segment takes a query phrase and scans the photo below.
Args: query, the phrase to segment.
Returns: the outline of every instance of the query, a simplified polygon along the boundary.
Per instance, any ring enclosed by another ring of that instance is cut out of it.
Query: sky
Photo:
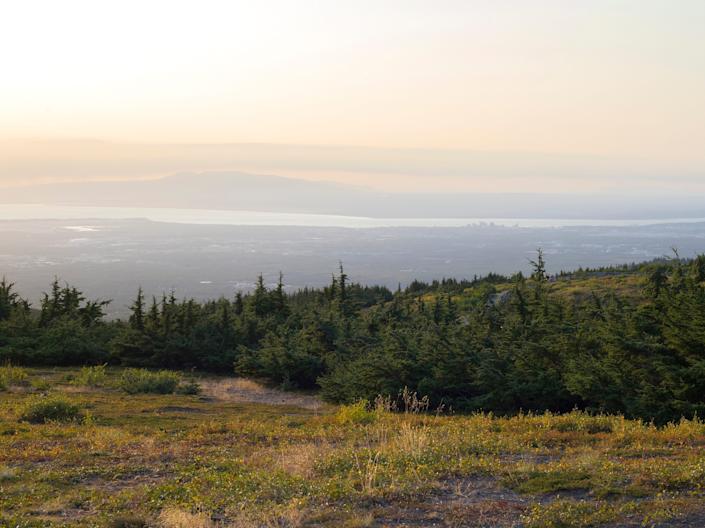
[[[705,2],[698,0],[486,0],[279,0],[241,1],[25,0],[3,2],[0,23],[0,186],[54,180],[156,177],[178,170],[256,170],[312,179],[327,179],[382,188],[405,186],[412,190],[541,191],[594,191],[606,188],[705,191]],[[321,164],[316,148],[364,146],[357,154],[370,161],[360,168],[339,148]],[[231,154],[201,159],[197,145],[215,145]],[[439,170],[416,171],[419,153]],[[272,146],[272,153],[256,146],[257,156],[241,154],[254,144]],[[181,156],[179,145],[188,145],[195,157]],[[394,156],[394,171],[378,159]]]

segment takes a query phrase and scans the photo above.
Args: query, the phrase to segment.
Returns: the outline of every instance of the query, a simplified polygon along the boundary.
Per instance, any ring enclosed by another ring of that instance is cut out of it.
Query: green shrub
[[[41,377],[32,379],[31,383],[31,387],[37,391],[46,392],[51,388],[52,384],[48,379]]]
[[[28,402],[23,409],[19,420],[37,424],[55,421],[62,422],[79,421],[82,417],[79,406],[61,397],[54,396],[36,398]]]
[[[0,390],[5,390],[12,386],[23,386],[28,384],[28,374],[24,369],[8,364],[0,367]]]
[[[175,392],[180,382],[180,377],[177,373],[166,371],[153,372],[145,369],[126,369],[122,374],[119,384],[120,388],[130,394],[146,393],[163,394],[170,394]]]
[[[550,428],[562,432],[574,432],[572,431],[586,432],[590,434],[605,433],[612,433],[615,417],[604,415],[592,415],[578,411],[571,411],[573,412],[555,417],[554,422]]]
[[[523,517],[524,525],[528,528],[589,528],[614,523],[621,513],[618,505],[592,503],[584,501],[558,500],[547,504],[535,504]],[[630,506],[627,502],[622,508],[628,510]]]
[[[567,490],[586,489],[590,489],[590,476],[587,472],[576,470],[561,470],[563,471],[535,472],[529,473],[528,478],[514,488],[521,493],[536,494],[541,494]]]
[[[71,383],[81,386],[100,387],[104,385],[107,378],[106,365],[96,365],[98,366],[83,367],[81,370]]]
[[[341,424],[367,424],[372,423],[377,419],[377,414],[369,409],[366,400],[361,400],[356,403],[342,406],[341,406],[335,416],[336,421]]]
[[[176,393],[184,395],[197,395],[201,393],[201,388],[199,384],[194,380],[189,380],[177,386]]]

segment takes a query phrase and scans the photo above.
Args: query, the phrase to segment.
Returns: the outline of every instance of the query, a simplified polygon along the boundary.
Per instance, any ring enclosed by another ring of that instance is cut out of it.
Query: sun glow
[[[135,143],[274,143],[528,152],[619,157],[644,163],[683,164],[700,173],[705,165],[705,49],[701,42],[705,5],[698,1],[678,2],[631,0],[616,2],[511,2],[402,0],[341,2],[268,0],[261,2],[227,1],[26,1],[3,5],[0,35],[0,138],[90,138]],[[9,153],[0,145],[0,161]]]

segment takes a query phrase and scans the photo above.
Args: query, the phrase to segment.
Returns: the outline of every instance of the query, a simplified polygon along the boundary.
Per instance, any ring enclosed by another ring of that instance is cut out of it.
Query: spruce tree
[[[144,320],[145,316],[144,311],[145,305],[142,287],[139,286],[136,298],[131,306],[131,314],[129,320],[130,325],[134,330],[143,331],[144,329]]]

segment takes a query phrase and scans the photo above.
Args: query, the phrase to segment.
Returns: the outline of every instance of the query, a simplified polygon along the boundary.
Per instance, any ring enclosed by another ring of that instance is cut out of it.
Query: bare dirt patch
[[[161,474],[156,472],[152,474],[140,474],[122,478],[111,479],[107,479],[99,477],[93,477],[85,480],[83,484],[84,488],[89,488],[98,489],[112,493],[117,493],[126,489],[133,489],[140,486],[154,486],[159,484],[164,481],[169,476],[166,474]]]
[[[76,508],[70,508],[68,507],[64,509],[57,509],[39,510],[30,512],[30,515],[36,516],[37,520],[45,521],[54,523],[59,522],[74,522],[82,518],[93,515],[93,511]]]
[[[495,479],[482,477],[452,479],[443,482],[436,492],[423,500],[414,503],[390,505],[376,512],[376,518],[382,527],[436,527],[451,528],[474,527],[512,527],[519,526],[521,515],[529,504],[529,500],[506,488],[502,488]]]
[[[195,413],[197,414],[205,412],[201,409],[192,407],[174,406],[166,406],[155,409],[155,412],[162,413]]]
[[[326,406],[318,397],[311,395],[289,392],[267,387],[252,380],[241,378],[212,378],[199,381],[204,396],[218,400],[242,403],[260,403],[264,404],[293,406],[317,411],[322,409]]]

